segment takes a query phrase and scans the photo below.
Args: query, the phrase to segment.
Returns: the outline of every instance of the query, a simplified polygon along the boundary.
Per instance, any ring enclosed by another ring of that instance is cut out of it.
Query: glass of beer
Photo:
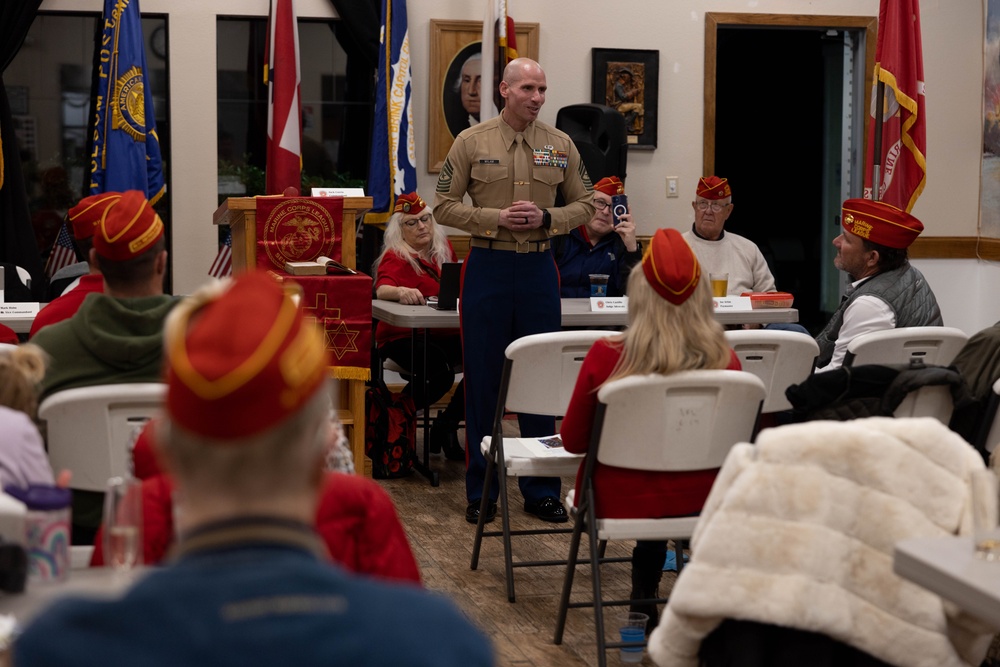
[[[712,293],[713,297],[718,298],[726,297],[728,292],[728,273],[710,273],[710,281],[712,289]]]

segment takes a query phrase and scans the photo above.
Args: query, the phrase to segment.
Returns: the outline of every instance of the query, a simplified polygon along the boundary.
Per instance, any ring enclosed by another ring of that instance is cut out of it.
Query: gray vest
[[[895,315],[896,328],[920,326],[942,326],[943,322],[940,311],[933,292],[920,272],[908,263],[900,268],[879,274],[865,281],[853,291],[849,291],[844,300],[825,328],[816,338],[820,351],[815,366],[819,368],[827,365],[832,358],[839,332],[843,323],[844,311],[859,297],[865,295],[878,297],[888,305]]]

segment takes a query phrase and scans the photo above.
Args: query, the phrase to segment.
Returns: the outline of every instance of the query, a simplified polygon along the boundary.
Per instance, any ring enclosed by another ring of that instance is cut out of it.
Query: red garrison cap
[[[860,237],[889,248],[904,249],[911,245],[924,228],[921,222],[910,214],[889,204],[865,199],[849,199],[844,202],[842,208],[842,225],[844,229]]]
[[[252,272],[235,279],[226,291],[204,302],[192,301],[181,303],[168,323],[166,334],[167,376],[167,412],[172,420],[186,430],[210,438],[237,444],[239,439],[265,431],[292,416],[313,396],[326,377],[329,363],[322,332],[306,319],[290,294],[265,272]]]
[[[727,179],[718,177],[713,175],[699,179],[696,192],[697,196],[710,200],[718,200],[731,196],[731,190]]]
[[[135,258],[148,250],[164,233],[164,225],[143,193],[135,189],[122,193],[118,201],[109,206],[95,232],[93,244],[98,255],[111,261],[124,261]]]
[[[599,191],[609,196],[624,194],[624,186],[621,180],[616,176],[611,176],[603,178],[594,185],[594,190]]]
[[[78,240],[84,240],[93,236],[107,208],[118,201],[122,193],[114,192],[106,192],[101,194],[88,196],[83,199],[75,206],[68,211],[68,218],[71,224],[74,238]]]
[[[672,304],[679,305],[686,301],[695,290],[701,276],[700,265],[691,248],[676,229],[657,229],[643,256],[642,265],[646,279],[657,293]]]
[[[426,208],[426,202],[415,192],[402,194],[398,197],[394,207],[394,212],[401,212],[407,214],[417,215]]]

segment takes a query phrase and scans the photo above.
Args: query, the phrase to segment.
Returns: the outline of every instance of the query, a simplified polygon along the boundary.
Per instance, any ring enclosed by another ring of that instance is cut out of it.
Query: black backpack
[[[414,402],[411,396],[399,393],[392,393],[382,380],[376,380],[366,392],[366,410],[368,417],[365,432],[365,453],[372,462],[372,476],[376,479],[384,479],[404,477],[412,473],[416,456],[416,411]]]

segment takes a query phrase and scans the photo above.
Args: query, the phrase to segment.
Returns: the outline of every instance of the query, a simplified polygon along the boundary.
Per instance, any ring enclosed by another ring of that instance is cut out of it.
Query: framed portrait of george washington
[[[592,102],[617,109],[625,118],[628,146],[632,148],[644,150],[656,149],[657,139],[658,92],[658,50],[616,49],[592,48]]]
[[[430,19],[430,57],[428,103],[428,150],[427,169],[430,174],[439,172],[455,137],[463,130],[479,121],[480,104],[489,92],[481,89],[482,42],[482,21]],[[516,48],[518,55],[538,59],[540,30],[538,23],[515,23]]]

